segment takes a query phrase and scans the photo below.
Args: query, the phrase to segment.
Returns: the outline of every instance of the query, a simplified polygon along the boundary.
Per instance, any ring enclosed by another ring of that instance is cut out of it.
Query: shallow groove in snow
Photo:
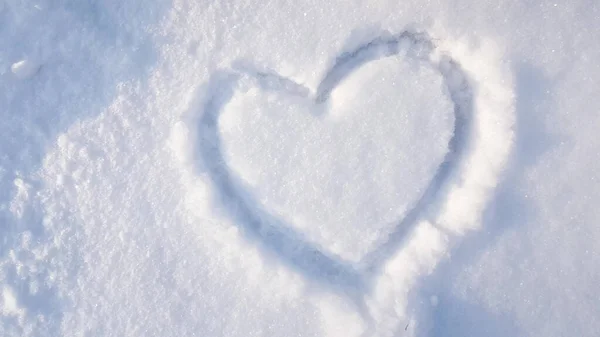
[[[396,297],[406,304],[406,294],[413,287],[419,276],[434,267],[455,240],[468,230],[478,227],[478,216],[510,149],[512,134],[512,94],[501,70],[497,73],[477,73],[477,63],[469,64],[474,58],[458,48],[434,41],[427,33],[406,31],[396,35],[387,34],[340,56],[323,79],[315,92],[292,80],[271,72],[261,71],[247,64],[214,73],[203,89],[202,98],[192,105],[185,121],[192,140],[192,164],[192,171],[207,174],[213,185],[214,197],[222,203],[244,234],[268,253],[277,257],[309,279],[316,281],[334,291],[347,294],[370,324],[366,334],[388,335],[408,318],[398,318],[407,313],[396,309],[394,318],[386,318],[389,313],[380,314],[381,309],[389,305],[389,297]],[[219,115],[235,93],[236,83],[242,78],[251,78],[264,90],[286,91],[290,94],[313,100],[317,104],[327,104],[331,93],[342,80],[356,70],[369,62],[401,53],[429,64],[441,74],[454,105],[454,132],[449,144],[449,151],[422,195],[383,243],[366,255],[360,263],[353,263],[342,259],[310,241],[300,232],[289,226],[284,226],[281,219],[267,211],[262,210],[236,180],[224,158],[222,141],[218,126]],[[391,288],[380,280],[391,272],[399,283]],[[408,268],[411,272],[401,272]]]

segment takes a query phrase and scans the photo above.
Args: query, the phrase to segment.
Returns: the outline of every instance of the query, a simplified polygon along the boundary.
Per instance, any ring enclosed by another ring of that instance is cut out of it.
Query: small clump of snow
[[[24,59],[15,63],[11,66],[11,71],[17,78],[22,80],[30,78],[37,73],[41,66],[38,62],[31,60]]]

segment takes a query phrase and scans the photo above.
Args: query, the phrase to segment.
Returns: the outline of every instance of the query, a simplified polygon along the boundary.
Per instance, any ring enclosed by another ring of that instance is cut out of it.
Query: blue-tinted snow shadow
[[[434,293],[440,297],[440,305],[433,310],[431,337],[450,336],[470,337],[481,336],[522,336],[511,312],[493,312],[483,304],[474,299],[470,301],[461,296],[455,295],[452,289],[461,272],[467,267],[476,265],[482,253],[493,246],[505,231],[515,230],[529,223],[535,223],[537,218],[536,205],[529,198],[522,186],[525,181],[528,170],[542,156],[561,142],[562,136],[549,133],[544,126],[544,120],[553,110],[553,103],[551,97],[552,83],[540,70],[524,62],[515,67],[516,83],[516,117],[514,147],[505,171],[483,215],[482,230],[467,235],[451,253],[451,258],[442,262],[431,277],[422,285],[419,294]],[[522,247],[521,252],[510,252],[510,254],[523,254],[530,251],[531,247]],[[509,257],[517,263],[522,257],[516,255]]]
[[[35,176],[48,149],[53,147],[59,135],[79,121],[95,117],[109,106],[116,97],[119,84],[126,81],[134,81],[143,88],[157,59],[157,51],[146,27],[157,23],[171,6],[171,1],[148,2],[144,1],[114,2],[68,1],[42,3],[36,8],[33,3],[21,2],[8,3],[0,13],[0,49],[2,53],[0,82],[0,168],[0,259],[11,259],[7,256],[12,250],[21,258],[36,264],[37,273],[18,274],[15,265],[8,264],[3,267],[4,281],[14,290],[17,302],[26,308],[27,316],[38,323],[35,331],[41,335],[59,335],[62,313],[69,304],[58,297],[49,281],[55,272],[41,262],[29,257],[32,253],[22,246],[23,235],[28,235],[32,245],[47,245],[57,249],[49,255],[60,255],[62,247],[55,246],[53,233],[47,231],[43,225],[44,211],[35,197],[36,192],[43,187],[40,179]],[[22,218],[14,216],[8,206],[17,192],[14,182],[18,177],[30,186],[30,202],[26,203]],[[24,58],[41,62],[40,70],[29,79],[19,80],[10,72],[9,65]],[[82,255],[71,251],[69,256],[74,260],[60,274],[76,275]],[[40,287],[36,292],[30,291],[30,286],[35,283]],[[45,317],[43,321],[38,321],[37,316]]]
[[[439,304],[435,307],[433,316],[435,320],[429,336],[436,337],[479,337],[483,336],[490,337],[515,337],[522,336],[514,321],[514,318],[506,314],[493,312],[485,309],[473,302],[455,297],[445,296],[439,298]]]

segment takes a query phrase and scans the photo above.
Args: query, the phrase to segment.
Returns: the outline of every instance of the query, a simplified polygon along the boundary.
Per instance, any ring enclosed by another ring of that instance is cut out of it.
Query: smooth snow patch
[[[297,96],[285,90],[264,91],[251,78],[241,81],[239,89],[220,114],[219,123],[225,159],[232,172],[242,180],[248,193],[256,199],[259,207],[281,218],[283,226],[293,227],[324,249],[356,263],[380,241],[388,235],[422,195],[448,151],[448,143],[452,135],[454,121],[452,100],[444,93],[442,76],[428,65],[398,57],[390,57],[366,64],[347,76],[332,92],[327,106]]]

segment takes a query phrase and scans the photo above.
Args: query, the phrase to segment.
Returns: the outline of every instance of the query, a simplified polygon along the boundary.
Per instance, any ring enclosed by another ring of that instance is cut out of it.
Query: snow
[[[22,60],[15,63],[11,66],[11,70],[17,78],[22,80],[31,78],[39,69],[41,66],[34,61],[28,60]]]
[[[598,210],[600,195],[597,84],[600,78],[600,6],[594,1],[545,2],[483,1],[271,1],[108,1],[95,3],[66,0],[25,2],[0,0],[0,336],[342,336],[596,336],[600,328],[600,285]]]
[[[379,242],[383,241],[422,195],[448,150],[448,142],[453,132],[454,118],[452,100],[442,92],[442,76],[423,65],[414,64],[395,58],[387,58],[364,66],[352,73],[332,91],[330,100],[321,103],[283,91],[265,92],[251,83],[239,83],[241,94],[234,94],[219,116],[218,126],[222,141],[222,154],[234,180],[246,187],[245,195],[254,196],[251,207],[267,210],[285,226],[290,226],[320,247],[355,263]],[[429,143],[419,143],[425,137],[433,137]],[[215,157],[209,156],[205,161],[212,161]],[[371,90],[363,90],[363,84]]]

